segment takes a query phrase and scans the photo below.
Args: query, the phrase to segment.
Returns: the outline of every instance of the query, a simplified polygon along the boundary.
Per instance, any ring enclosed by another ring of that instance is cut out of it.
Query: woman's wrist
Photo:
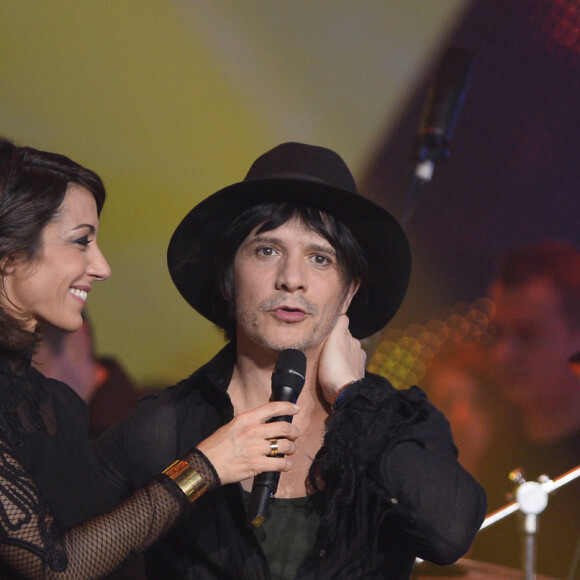
[[[182,460],[177,460],[163,471],[163,475],[171,479],[176,486],[178,486],[190,503],[194,502],[206,492],[208,487],[207,483],[201,474],[190,466],[188,463]]]
[[[184,497],[191,503],[195,501],[210,489],[213,489],[221,485],[219,477],[213,466],[206,456],[198,449],[194,449],[182,458],[177,460],[162,472],[161,476],[167,483],[172,482],[174,491],[180,490]]]

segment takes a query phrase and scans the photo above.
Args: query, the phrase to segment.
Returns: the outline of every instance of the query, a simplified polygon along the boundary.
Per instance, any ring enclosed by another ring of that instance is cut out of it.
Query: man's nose
[[[276,281],[276,288],[282,290],[289,292],[294,292],[300,290],[305,291],[307,288],[307,279],[304,262],[301,257],[293,256],[288,256],[281,262]]]

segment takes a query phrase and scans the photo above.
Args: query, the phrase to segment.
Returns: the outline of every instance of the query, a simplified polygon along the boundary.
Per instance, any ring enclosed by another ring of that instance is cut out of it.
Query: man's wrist
[[[355,383],[363,379],[356,379],[349,381],[343,385],[337,390],[335,394],[332,403],[332,407],[335,411],[342,403],[347,393],[349,388]]]

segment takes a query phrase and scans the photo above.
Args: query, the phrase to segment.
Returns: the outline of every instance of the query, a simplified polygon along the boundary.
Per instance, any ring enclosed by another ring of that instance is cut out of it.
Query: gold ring
[[[270,449],[269,456],[274,457],[278,455],[278,440],[276,439],[271,439],[270,442]]]

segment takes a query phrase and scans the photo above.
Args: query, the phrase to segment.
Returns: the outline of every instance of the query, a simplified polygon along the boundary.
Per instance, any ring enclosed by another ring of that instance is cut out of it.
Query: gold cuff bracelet
[[[162,472],[163,474],[170,478],[183,492],[190,502],[197,500],[207,489],[207,484],[203,477],[186,462],[182,460],[177,460]]]

